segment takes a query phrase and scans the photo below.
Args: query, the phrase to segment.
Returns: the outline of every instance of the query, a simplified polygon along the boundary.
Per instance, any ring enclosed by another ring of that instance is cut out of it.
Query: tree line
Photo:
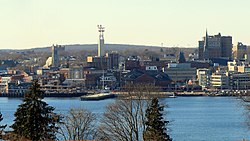
[[[165,105],[162,105],[155,94],[157,90],[154,86],[148,85],[130,85],[126,87],[127,94],[116,99],[115,102],[107,106],[105,111],[100,119],[98,119],[97,115],[86,109],[82,108],[74,108],[69,110],[67,114],[58,114],[54,112],[55,108],[47,104],[43,99],[43,91],[40,90],[40,86],[37,81],[34,81],[29,91],[25,95],[22,103],[18,107],[14,115],[15,116],[14,123],[10,126],[10,130],[6,131],[5,129],[7,125],[0,125],[0,140],[21,141],[40,141],[47,140],[45,141],[64,140],[91,140],[114,141],[139,141],[143,140],[148,141],[171,141],[168,131],[167,126],[169,122],[163,118],[164,110]],[[2,115],[0,112],[0,123],[3,119]]]

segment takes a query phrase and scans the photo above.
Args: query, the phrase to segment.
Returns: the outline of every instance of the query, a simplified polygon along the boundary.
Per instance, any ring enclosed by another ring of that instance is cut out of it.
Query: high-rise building
[[[103,25],[98,25],[99,38],[98,43],[98,57],[106,56],[105,55],[105,50],[104,37],[103,32],[104,34],[104,27],[101,26]]]
[[[221,57],[221,34],[216,35],[212,36],[208,36],[208,34],[206,30],[206,35],[201,42],[200,40],[199,43],[199,56],[200,54],[199,58],[202,59],[208,59]]]
[[[232,46],[233,48],[232,40],[232,36],[222,36],[221,39],[221,57],[226,57],[224,58],[232,59]]]
[[[52,66],[54,67],[58,67],[59,66],[59,62],[58,51],[58,45],[52,45]]]
[[[113,51],[109,53],[106,53],[106,55],[109,59],[109,61],[108,64],[109,62],[108,67],[110,69],[118,69],[119,67],[119,54],[115,51]]]
[[[202,60],[206,59],[206,60],[215,58],[219,58],[221,57],[231,59],[232,55],[232,37],[230,36],[221,36],[221,34],[210,36],[208,34],[206,30],[206,36],[202,38],[204,39],[200,41],[199,42],[199,59]]]
[[[246,59],[247,51],[247,46],[240,42],[238,42],[237,45],[234,45],[233,50],[233,59],[241,60],[245,60]]]

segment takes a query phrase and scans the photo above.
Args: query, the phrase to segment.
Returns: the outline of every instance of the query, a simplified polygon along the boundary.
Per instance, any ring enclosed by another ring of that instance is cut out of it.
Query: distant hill
[[[152,50],[161,48],[158,46],[150,46],[140,45],[136,45],[120,44],[104,44],[106,45],[106,49],[109,50],[117,50],[115,51],[130,49],[147,49]],[[97,44],[82,44],[84,45],[78,44],[74,44],[76,45],[65,45],[65,49],[68,50],[84,50],[82,49],[87,50],[97,50]]]
[[[167,49],[171,49],[171,47],[166,47],[152,46],[138,45],[120,44],[104,44],[106,45],[106,49],[109,50],[115,51],[128,50],[136,49],[137,50],[139,49],[144,50],[146,49],[154,51],[155,50],[159,50],[160,48]],[[65,46],[65,51],[76,50],[97,50],[97,44],[73,44],[71,45],[62,45]],[[41,47],[37,48],[27,49],[19,50],[14,50],[16,51],[20,51],[18,52],[25,51],[44,52],[49,52],[51,51],[51,47]],[[188,50],[192,50],[192,51],[196,49],[194,46],[194,48],[178,47],[179,49]],[[6,49],[4,50],[0,50],[0,51],[5,52],[14,51],[10,49]]]

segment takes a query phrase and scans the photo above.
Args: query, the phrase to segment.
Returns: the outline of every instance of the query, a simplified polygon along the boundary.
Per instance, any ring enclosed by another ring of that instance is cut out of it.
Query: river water
[[[169,106],[165,110],[165,118],[171,122],[168,126],[170,134],[174,141],[233,141],[246,139],[250,140],[250,132],[246,124],[246,112],[247,112],[242,103],[241,100],[231,97],[180,97],[176,98],[159,99],[162,104],[166,104]],[[56,108],[56,112],[61,113],[65,113],[71,108],[77,108],[81,107],[86,108],[93,112],[98,114],[100,118],[102,114],[105,110],[105,107],[110,103],[114,102],[114,99],[110,99],[99,101],[80,101],[79,98],[45,98],[44,100],[50,105]],[[17,107],[22,101],[21,99],[5,98],[0,98],[0,111],[2,112],[4,119],[1,123],[6,123],[9,125],[13,124],[14,114]]]

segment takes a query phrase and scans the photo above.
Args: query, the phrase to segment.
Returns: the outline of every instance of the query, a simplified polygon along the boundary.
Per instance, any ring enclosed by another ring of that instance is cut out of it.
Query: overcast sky
[[[205,34],[206,27],[210,35],[216,34],[220,32],[223,35],[232,35],[234,43],[240,41],[246,44],[250,45],[250,0],[0,0],[0,49],[30,48],[37,47],[50,46],[53,44],[88,44],[97,43],[98,35],[97,28],[97,24],[102,24],[105,28],[104,38],[106,43],[132,44],[145,45],[152,45],[161,46],[162,42],[164,46],[198,46],[197,43]]]

